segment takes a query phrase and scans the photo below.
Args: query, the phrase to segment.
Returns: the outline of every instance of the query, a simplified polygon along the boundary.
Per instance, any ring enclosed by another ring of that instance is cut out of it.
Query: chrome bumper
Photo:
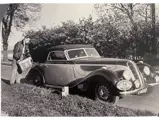
[[[159,85],[159,82],[155,83],[152,83],[148,85],[153,86]]]
[[[137,95],[144,93],[148,92],[147,91],[148,86],[141,88],[130,91],[125,91],[119,92],[120,96],[132,95],[136,94]]]

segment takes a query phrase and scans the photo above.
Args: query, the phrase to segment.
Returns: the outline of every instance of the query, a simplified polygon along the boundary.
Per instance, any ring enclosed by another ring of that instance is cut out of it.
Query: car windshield
[[[81,49],[76,49],[70,50],[68,51],[68,55],[70,59],[73,59],[87,57],[100,57],[100,56],[96,50],[95,48],[79,48]]]

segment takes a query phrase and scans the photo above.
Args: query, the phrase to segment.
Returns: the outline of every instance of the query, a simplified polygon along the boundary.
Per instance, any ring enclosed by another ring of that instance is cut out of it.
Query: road
[[[153,88],[149,94],[140,95],[140,96],[135,95],[127,96],[119,100],[120,101],[116,104],[119,106],[126,107],[130,108],[143,110],[147,110],[151,111],[155,113],[159,113],[159,85],[154,87]],[[4,79],[9,80],[11,71],[11,67],[10,66],[6,66],[2,65],[1,68],[1,75],[2,79]]]

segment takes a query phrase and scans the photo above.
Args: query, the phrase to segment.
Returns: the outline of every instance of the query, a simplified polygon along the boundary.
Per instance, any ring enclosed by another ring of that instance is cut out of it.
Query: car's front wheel
[[[116,103],[118,101],[119,97],[114,94],[115,92],[115,90],[113,90],[110,84],[104,83],[100,83],[96,85],[95,90],[95,99],[101,102],[105,102]]]

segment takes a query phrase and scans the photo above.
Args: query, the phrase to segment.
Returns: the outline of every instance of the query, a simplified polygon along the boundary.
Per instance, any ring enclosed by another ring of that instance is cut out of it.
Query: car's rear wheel
[[[34,71],[34,73],[32,75],[33,84],[37,86],[42,86],[43,85],[43,81],[42,76],[38,71]]]
[[[116,103],[119,99],[119,97],[114,94],[115,92],[115,90],[113,90],[110,84],[104,83],[100,83],[96,85],[95,90],[95,99],[101,102],[105,102]]]

